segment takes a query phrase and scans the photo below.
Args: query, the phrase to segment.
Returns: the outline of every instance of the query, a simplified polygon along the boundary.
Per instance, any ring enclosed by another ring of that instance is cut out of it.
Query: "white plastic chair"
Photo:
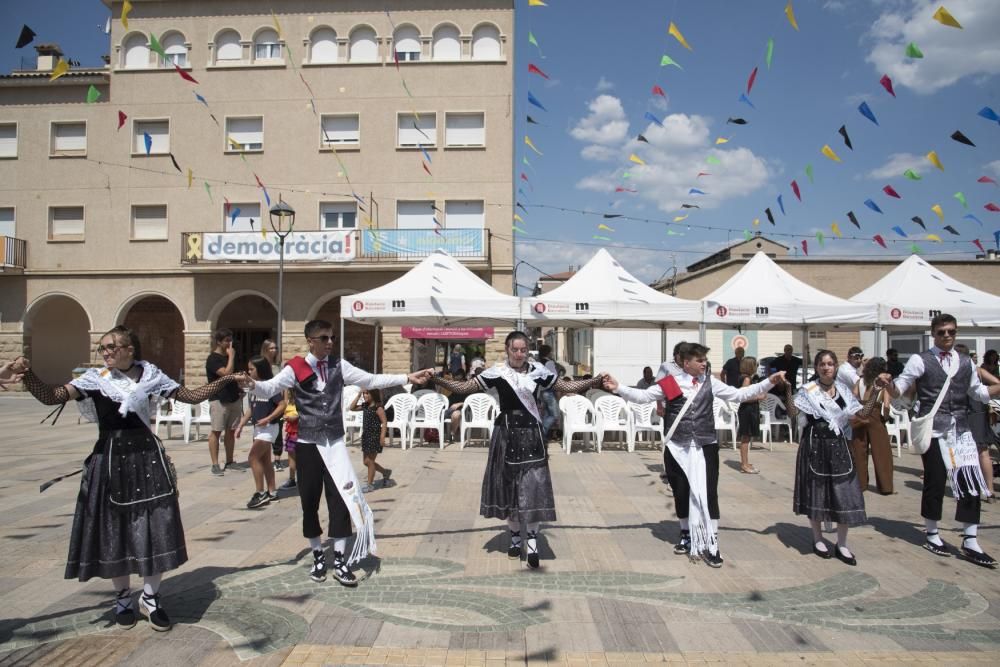
[[[623,398],[612,395],[604,395],[596,398],[594,405],[596,415],[598,451],[599,453],[608,432],[621,432],[625,434],[625,439],[628,452],[634,452],[634,433],[632,429],[632,414]]]
[[[429,394],[436,393],[433,389],[421,389],[416,391],[411,394],[414,398],[418,399],[425,395]]]
[[[905,409],[901,410],[894,405],[890,405],[890,420],[885,425],[889,436],[890,446],[894,437],[896,441],[896,456],[900,458],[903,441],[903,436],[905,433],[907,445],[909,445],[910,437],[910,421],[909,414]]]
[[[615,395],[600,388],[591,388],[584,393],[584,397],[592,403],[595,403],[597,399],[603,396],[611,396]]]
[[[737,430],[736,409],[729,403],[715,397],[713,404],[713,410],[715,426],[716,431],[729,432],[735,450],[738,439]],[[720,444],[722,439],[720,437]]]
[[[157,415],[155,433],[159,436],[159,428],[161,423],[167,424],[167,439],[171,439],[171,428],[173,424],[180,424],[182,428],[185,443],[190,442],[190,429],[192,421],[192,413],[190,405],[176,400],[172,400],[169,414],[164,414],[158,410]]]
[[[400,430],[401,448],[405,450],[408,441],[411,418],[416,406],[416,400],[412,395],[405,393],[402,393],[391,396],[385,405],[386,413],[391,407],[393,410],[393,420],[387,423],[387,434],[391,445],[393,441],[393,429]]]
[[[445,433],[445,427],[444,416],[448,406],[448,398],[440,394],[429,390],[420,395],[410,421],[410,427],[409,448],[413,447],[415,442],[420,442],[416,437],[416,430],[437,429],[440,448],[444,449]]]
[[[598,435],[596,413],[593,406],[589,400],[582,396],[572,394],[560,398],[559,406],[563,419],[563,445],[567,454],[571,453],[573,434],[585,435],[590,434],[594,436],[598,452],[600,452],[601,441]]]
[[[788,443],[791,443],[791,420],[787,415],[781,418],[777,417],[776,410],[781,403],[777,397],[768,393],[760,402],[761,421],[760,425],[762,436],[770,445],[773,435],[773,428],[778,427],[785,427],[788,431]]]
[[[350,411],[350,406],[357,395],[361,393],[360,387],[353,385],[344,385],[342,392],[342,406],[343,424],[345,436],[345,442],[349,444],[354,441],[351,432],[353,428],[356,431],[359,438],[363,424],[363,411]]]
[[[209,401],[202,401],[198,406],[198,415],[192,417],[192,424],[194,425],[197,439],[201,439],[200,428],[201,425],[207,425],[210,431],[211,420],[210,411],[210,406]]]
[[[630,451],[634,451],[634,448],[641,434],[645,432],[653,433],[659,440],[661,451],[665,445],[664,440],[664,435],[661,423],[652,424],[652,419],[655,414],[656,402],[644,403],[641,404],[629,402],[628,407],[631,413],[632,421],[633,445]]]
[[[494,422],[499,411],[499,406],[491,395],[484,393],[475,393],[466,398],[463,405],[459,429],[460,441],[460,449],[464,449],[466,442],[466,432],[473,429],[485,429],[488,433],[488,437],[492,437]]]

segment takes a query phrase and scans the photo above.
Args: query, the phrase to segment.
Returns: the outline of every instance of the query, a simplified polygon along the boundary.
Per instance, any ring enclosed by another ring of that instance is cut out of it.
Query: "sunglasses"
[[[313,341],[317,341],[323,343],[328,343],[334,340],[334,337],[329,335],[323,335],[315,337],[308,337],[309,340]]]
[[[954,337],[957,333],[957,329],[953,328],[948,329],[939,329],[934,332],[936,336],[944,337],[946,336],[950,337]]]

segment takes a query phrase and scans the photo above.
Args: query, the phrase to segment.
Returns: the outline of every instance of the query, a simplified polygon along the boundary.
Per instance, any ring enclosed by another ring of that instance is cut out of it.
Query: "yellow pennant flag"
[[[940,243],[942,242],[942,240],[938,235],[934,234],[929,234],[926,236],[926,240],[932,241]]]
[[[937,155],[936,151],[930,151],[926,157],[930,161],[932,165],[943,171],[944,171],[943,165],[939,159]]]
[[[837,162],[841,162],[841,160],[837,154],[832,150],[829,145],[824,145],[821,150],[822,154],[833,161]]]
[[[760,221],[759,218],[755,218],[753,221],[753,225],[755,226],[759,226],[760,225]]]
[[[598,229],[607,231],[614,232],[615,230],[607,225],[602,223],[598,225]]]
[[[842,238],[842,236],[838,223],[834,222],[831,225],[831,230],[835,236],[839,237],[837,238]]]
[[[634,163],[641,165],[645,165],[646,163],[640,158],[635,154],[634,153],[630,155],[629,160]]]
[[[960,23],[956,20],[944,6],[940,6],[933,16],[934,19],[943,25],[961,29],[963,28]]]
[[[943,223],[944,220],[944,215],[942,207],[938,204],[936,204],[931,207],[932,211],[936,213],[936,214]]]
[[[718,145],[726,143],[730,142],[728,138],[720,137],[719,137],[715,140],[715,144]]]
[[[524,138],[524,143],[530,147],[531,149],[539,155],[543,155],[543,153],[539,150],[537,148],[533,143],[531,139],[526,134]]]
[[[673,222],[680,222],[688,218],[688,215],[680,215],[674,217]]]
[[[227,137],[227,141],[235,150],[239,151],[243,150],[243,145],[235,140],[231,137]]]
[[[280,39],[283,35],[282,34],[282,30],[277,17],[272,9],[272,15],[273,23]]]
[[[693,50],[675,24],[671,20],[668,30],[668,34],[673,37],[685,48],[689,50]]]
[[[50,82],[55,80],[66,74],[69,70],[69,66],[68,62],[64,58],[60,58],[54,68],[52,73],[50,77]]]
[[[524,222],[523,218],[518,214],[516,212],[513,217],[513,218],[515,221]]]
[[[187,168],[187,186],[189,189],[192,185],[193,179],[193,172],[191,168]]]
[[[528,3],[529,6],[547,6],[547,4],[541,0],[529,0]]]
[[[798,32],[799,28],[795,16],[791,0],[789,1],[784,11],[789,22],[794,29]]]
[[[132,3],[128,0],[124,0],[122,7],[121,14],[121,22],[124,28],[128,31],[128,16],[132,9]]]

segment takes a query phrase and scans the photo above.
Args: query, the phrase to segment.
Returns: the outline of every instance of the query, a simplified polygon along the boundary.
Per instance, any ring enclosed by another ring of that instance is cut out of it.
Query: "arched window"
[[[476,27],[473,32],[472,51],[472,58],[478,60],[497,60],[501,59],[500,34],[497,27],[487,24]]]
[[[143,34],[135,34],[127,38],[123,46],[124,50],[124,56],[123,63],[124,67],[129,69],[138,68],[145,68],[149,66],[149,51],[147,37]]]
[[[311,44],[310,63],[332,63],[337,61],[338,55],[337,35],[333,29],[328,27],[319,27],[311,34]]]
[[[242,47],[240,41],[240,35],[234,30],[225,30],[216,37],[215,47],[216,53],[216,62],[237,62],[242,60]]]
[[[349,60],[352,62],[374,62],[378,60],[378,50],[375,30],[369,27],[359,27],[352,31],[350,37],[350,53]]]
[[[274,29],[266,28],[257,33],[254,42],[254,61],[269,60],[281,60],[282,56],[280,40],[277,33]]]
[[[187,57],[188,53],[184,35],[178,32],[170,32],[161,38],[161,44],[167,56],[162,62],[164,67],[174,67],[172,66],[186,67],[188,63]]]
[[[433,32],[433,60],[459,60],[461,56],[460,34],[458,29],[455,26],[446,24],[439,27]]]
[[[398,27],[393,36],[393,47],[399,61],[416,61],[420,60],[421,50],[421,46],[419,30],[416,27],[407,25]]]

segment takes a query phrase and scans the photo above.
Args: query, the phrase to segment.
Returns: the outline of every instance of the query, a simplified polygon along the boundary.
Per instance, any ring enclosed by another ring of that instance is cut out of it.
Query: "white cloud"
[[[595,92],[602,93],[610,91],[615,88],[615,84],[607,79],[602,75],[599,80],[595,87]]]
[[[613,193],[626,164],[631,175],[628,186],[637,190],[636,199],[653,203],[660,211],[675,212],[684,203],[693,203],[705,208],[714,208],[731,198],[748,195],[766,184],[772,172],[771,166],[747,148],[721,149],[714,146],[709,118],[697,115],[671,114],[662,119],[662,127],[650,122],[641,132],[649,143],[642,143],[628,134],[628,124],[620,100],[612,96],[602,95],[589,103],[591,114],[570,131],[573,137],[586,144],[581,151],[583,158],[616,164],[585,177],[577,183],[577,188],[602,193]],[[643,165],[632,164],[627,161],[633,152],[647,163]],[[692,187],[708,192],[708,196],[688,195]],[[705,161],[711,154],[721,163],[713,166]],[[697,179],[698,172],[708,172],[712,175]]]
[[[907,6],[887,10],[876,21],[867,35],[875,42],[866,60],[874,65],[877,72],[889,74],[897,87],[907,87],[920,94],[931,94],[968,76],[990,76],[1000,73],[1000,14],[995,0],[949,0],[948,10],[963,25],[963,31],[942,25],[932,18],[941,0],[912,0]],[[912,59],[905,56],[906,45],[913,41],[925,55],[923,59]]]
[[[1000,160],[995,160],[983,166],[987,171],[991,171],[994,175],[1000,176]]]
[[[549,273],[558,273],[567,271],[570,266],[577,267],[587,263],[599,249],[595,246],[553,242],[539,242],[535,243],[522,243],[517,245],[517,259],[526,261]],[[670,251],[666,249],[658,250],[645,250],[632,247],[622,247],[611,242],[604,247],[621,263],[623,267],[638,279],[648,284],[660,277],[666,267],[670,266]],[[526,286],[534,283],[538,278],[539,273],[523,265],[518,273],[518,283]],[[688,253],[677,256],[677,264],[683,267],[694,256]],[[724,246],[721,242],[714,242],[709,252],[715,252]],[[685,250],[691,249],[685,245]]]
[[[846,7],[845,3],[841,1],[837,0],[827,0],[822,7],[823,9],[832,13],[841,13],[845,11]]]
[[[926,171],[930,164],[927,160],[925,156],[907,153],[893,153],[883,165],[874,169],[866,174],[869,178],[878,180],[901,177],[907,169],[911,169],[919,175]]]

